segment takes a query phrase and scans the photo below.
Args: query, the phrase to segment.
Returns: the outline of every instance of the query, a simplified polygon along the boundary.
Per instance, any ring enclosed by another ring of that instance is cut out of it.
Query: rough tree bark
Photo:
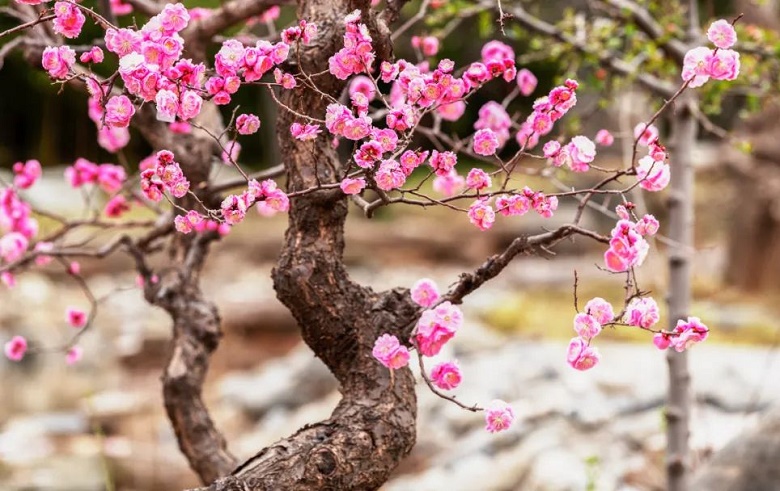
[[[669,238],[671,242],[669,250],[669,290],[668,297],[669,317],[669,330],[673,330],[678,320],[688,318],[691,298],[691,260],[694,243],[694,171],[692,157],[697,135],[697,124],[691,107],[698,102],[694,92],[689,90],[682,94],[678,109],[672,117],[671,132],[673,136],[671,191],[668,204],[669,214]],[[669,382],[665,414],[667,433],[667,485],[669,491],[687,491],[690,470],[689,443],[689,424],[692,399],[687,351],[679,353],[670,349],[667,353]],[[689,0],[688,5],[688,42],[695,43],[698,37],[699,16],[697,0]]]
[[[409,453],[415,442],[416,397],[413,377],[409,369],[397,370],[393,375],[370,356],[374,341],[383,332],[395,333],[402,338],[408,337],[410,326],[418,312],[404,289],[376,293],[350,279],[343,264],[344,228],[348,205],[343,193],[321,190],[292,201],[284,246],[273,276],[277,296],[292,312],[299,324],[304,340],[318,357],[322,359],[339,381],[342,398],[329,419],[304,427],[295,434],[266,448],[205,490],[270,490],[375,489],[385,482],[403,457]],[[287,187],[290,192],[342,180],[344,170],[336,152],[325,135],[313,141],[303,142],[292,138],[288,129],[298,118],[295,113],[322,118],[331,99],[301,84],[297,89],[282,93],[278,125],[278,140],[287,170]],[[313,74],[327,70],[327,59],[340,47],[344,15],[358,7],[368,16],[368,1],[358,2],[343,0],[320,1],[310,0],[299,3],[299,17],[317,23],[319,30],[317,41],[291,56],[300,66],[290,68]],[[317,87],[330,96],[338,96],[345,84],[327,74],[316,78]],[[378,19],[369,19],[377,36],[386,30]],[[383,39],[375,39],[379,53],[388,51]]]

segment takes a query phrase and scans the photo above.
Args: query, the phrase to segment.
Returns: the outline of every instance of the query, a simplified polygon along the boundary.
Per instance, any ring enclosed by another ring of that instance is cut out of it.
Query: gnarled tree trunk
[[[329,419],[304,427],[295,434],[266,448],[206,489],[215,490],[371,490],[380,487],[415,443],[416,398],[413,375],[408,368],[395,371],[394,376],[370,355],[377,336],[386,331],[407,339],[410,325],[418,313],[405,289],[378,293],[353,281],[346,272],[343,262],[344,226],[349,204],[342,192],[330,190],[321,190],[292,200],[284,246],[273,276],[277,296],[291,311],[298,322],[305,342],[328,367],[339,381],[342,398]],[[344,89],[344,83],[327,74],[315,77],[318,86],[327,96],[303,85],[282,94],[277,133],[281,152],[286,166],[289,192],[341,181],[345,171],[327,136],[323,135],[312,141],[300,141],[290,136],[289,127],[301,114],[323,119],[327,105]],[[383,53],[382,20],[368,18],[368,2],[309,0],[299,4],[299,18],[317,23],[319,31],[316,41],[290,57],[301,64],[291,69],[313,74],[327,70],[328,59],[341,45],[345,15],[355,8],[362,9],[364,22],[371,26],[378,52]]]

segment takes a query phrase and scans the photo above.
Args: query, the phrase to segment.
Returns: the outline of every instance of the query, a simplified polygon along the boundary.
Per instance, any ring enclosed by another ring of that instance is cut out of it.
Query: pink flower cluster
[[[7,358],[12,361],[21,361],[28,349],[28,344],[26,338],[16,335],[9,341],[4,344],[4,353]]]
[[[528,212],[532,208],[540,215],[545,218],[551,218],[558,205],[558,198],[555,196],[548,196],[541,192],[535,192],[526,186],[517,194],[503,195],[496,197],[496,209],[502,216],[521,216]]]
[[[293,122],[290,127],[290,132],[292,136],[299,140],[305,141],[310,140],[316,139],[317,135],[321,133],[322,131],[319,125],[309,124],[301,124],[297,122]]]
[[[141,181],[141,190],[145,197],[151,201],[158,202],[163,199],[163,193],[167,191],[177,198],[181,198],[189,192],[190,185],[178,163],[174,161],[174,156],[172,152],[166,150],[162,150],[156,153],[156,161],[154,167],[143,170],[140,175]]]
[[[294,26],[284,29],[281,35],[283,42],[289,45],[296,43],[300,40],[305,44],[309,44],[317,35],[317,28],[316,24],[307,22],[306,20],[300,20],[298,26]]]
[[[616,272],[623,272],[637,266],[641,266],[649,250],[649,245],[640,232],[649,232],[646,226],[638,227],[637,224],[627,219],[620,219],[611,232],[611,237],[608,248],[604,255],[606,267],[609,271]]]
[[[442,347],[452,338],[463,323],[463,315],[460,309],[448,301],[445,301],[437,306],[424,311],[419,320],[416,327],[415,342],[421,354],[425,356],[434,356],[439,353]]]
[[[381,363],[388,368],[393,369],[398,369],[407,365],[409,361],[410,355],[408,350],[405,346],[401,345],[397,337],[388,334],[384,334],[377,339],[371,354]]]
[[[230,226],[240,223],[246,217],[246,213],[252,206],[261,202],[266,206],[269,211],[280,212],[286,212],[289,208],[289,198],[277,185],[271,178],[262,182],[254,180],[249,181],[247,190],[240,195],[229,195],[222,202],[220,208],[224,222]],[[185,215],[180,220],[183,233],[188,233],[189,229],[198,231],[198,223],[192,221],[201,219],[198,217]]]
[[[53,22],[54,32],[62,35],[67,38],[77,38],[86,20],[78,5],[68,2],[55,2],[54,9],[55,18]]]
[[[591,341],[601,332],[603,326],[613,322],[615,315],[611,304],[599,297],[595,297],[586,304],[584,311],[577,314],[574,319],[574,329],[578,336],[571,340],[567,352],[567,361],[571,367],[583,371],[593,367],[600,361],[600,356],[596,348],[590,345]]]
[[[366,182],[364,178],[345,178],[340,185],[341,190],[346,194],[351,195],[355,195],[360,193],[366,187]]]
[[[76,54],[74,50],[67,46],[59,46],[55,47],[46,47],[43,52],[42,57],[42,66],[52,78],[59,79],[66,79],[76,60]]]
[[[666,349],[671,346],[675,351],[680,352],[684,351],[694,344],[704,341],[708,337],[709,329],[706,325],[704,325],[698,317],[688,317],[687,320],[678,320],[675,328],[671,333],[663,332],[655,334],[653,341],[656,346],[660,349]]]
[[[682,73],[682,80],[689,82],[688,86],[692,88],[701,86],[711,78],[717,80],[735,80],[739,74],[740,68],[740,54],[730,48],[736,43],[737,37],[733,26],[725,20],[718,20],[711,25],[707,32],[708,39],[716,46],[715,50],[705,47],[697,47],[688,51],[684,57]]]
[[[73,165],[66,168],[64,173],[66,181],[74,188],[79,188],[88,184],[96,184],[108,194],[112,194],[120,190],[127,178],[124,168],[118,165],[110,164],[97,164],[83,158],[78,158]]]
[[[11,253],[7,251],[17,251],[20,247],[22,252],[26,249],[28,240],[33,238],[38,233],[38,223],[36,219],[32,217],[32,207],[26,202],[19,197],[15,189],[11,188],[0,189],[0,230],[8,233],[3,239],[7,241],[4,246],[0,246],[0,255],[4,256],[11,255],[17,257],[21,255],[20,253]],[[12,239],[6,239],[9,235]]]
[[[20,189],[27,189],[34,185],[37,180],[42,176],[42,168],[40,162],[36,160],[29,160],[24,163],[20,162],[15,163],[12,169],[14,173],[14,186]]]
[[[585,136],[580,135],[572,138],[567,145],[563,146],[557,141],[553,140],[546,143],[543,148],[543,152],[546,158],[551,159],[552,165],[559,167],[566,163],[573,172],[586,172],[590,168],[589,164],[595,160],[596,152],[595,143]]]
[[[552,130],[554,123],[563,117],[577,103],[576,91],[579,85],[575,80],[568,79],[563,85],[554,87],[547,96],[539,98],[534,102],[533,111],[527,118],[516,135],[517,142],[524,148],[532,148],[536,146],[540,137],[546,135]]]
[[[372,39],[366,25],[359,22],[361,18],[361,11],[357,10],[346,16],[345,21],[346,31],[344,35],[344,47],[329,59],[329,72],[341,80],[345,80],[351,75],[366,72],[370,72],[375,59],[372,44]]]
[[[659,308],[655,300],[651,297],[633,298],[626,307],[623,320],[627,325],[648,329],[657,323],[660,317]]]

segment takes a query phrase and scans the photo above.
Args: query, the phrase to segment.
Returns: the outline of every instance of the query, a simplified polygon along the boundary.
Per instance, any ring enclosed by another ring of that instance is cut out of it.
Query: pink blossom
[[[693,88],[700,87],[709,80],[710,74],[708,68],[708,59],[710,59],[714,51],[705,47],[697,47],[688,51],[684,57],[683,66],[681,76],[684,81],[690,81],[688,87]]]
[[[430,164],[438,176],[443,176],[449,174],[452,169],[454,168],[457,163],[457,155],[452,151],[440,152],[434,150],[431,155]]]
[[[372,138],[377,141],[380,145],[383,152],[389,152],[395,150],[397,146],[398,142],[398,136],[396,132],[391,129],[374,129],[371,134]]]
[[[490,176],[483,170],[478,168],[472,168],[469,172],[466,178],[466,184],[468,188],[473,189],[478,191],[486,189],[490,187],[492,183]]]
[[[505,196],[499,196],[496,200],[496,211],[505,216],[519,216],[523,215],[529,211],[531,207],[531,200],[527,197],[523,195],[509,195]]]
[[[546,142],[543,148],[543,153],[545,157],[549,158],[553,158],[558,155],[561,149],[561,145],[558,141],[553,140]]]
[[[348,93],[351,95],[357,93],[363,94],[369,101],[374,99],[376,95],[376,90],[374,84],[370,78],[364,75],[358,75],[351,80],[348,89]]]
[[[670,166],[664,162],[654,161],[651,156],[644,156],[638,163],[636,167],[637,177],[640,186],[648,191],[655,192],[660,191],[667,187],[670,181]]]
[[[81,270],[81,268],[80,264],[76,261],[72,261],[68,266],[68,268],[67,272],[70,274],[75,276],[80,274]]]
[[[594,317],[599,324],[604,325],[613,321],[615,315],[611,304],[602,298],[600,297],[595,297],[587,302],[584,311]]]
[[[653,337],[653,343],[658,349],[663,350],[667,349],[671,344],[670,334],[665,333],[656,333]]]
[[[740,56],[738,52],[728,49],[722,49],[715,52],[711,53],[705,58],[707,72],[709,76],[716,80],[735,80],[739,74],[740,66]]]
[[[439,388],[445,390],[451,390],[457,388],[460,384],[462,380],[462,375],[457,362],[452,362],[442,362],[437,364],[432,368],[430,376],[432,382]]]
[[[495,220],[495,212],[489,204],[483,200],[476,200],[470,207],[468,211],[468,216],[471,223],[483,231],[487,230],[492,227]]]
[[[351,195],[355,195],[360,193],[365,187],[366,183],[364,178],[345,178],[340,185],[341,190],[346,194]]]
[[[501,400],[493,400],[485,409],[485,416],[486,426],[485,428],[488,432],[495,433],[508,429],[512,424],[515,418],[514,410],[505,402]]]
[[[387,191],[401,187],[405,183],[406,175],[398,162],[394,160],[383,160],[374,176],[378,188]]]
[[[127,128],[123,128],[104,126],[98,130],[98,144],[103,148],[112,153],[115,153],[126,146],[129,142],[130,138],[130,134]]]
[[[520,90],[520,93],[524,96],[529,96],[536,88],[538,82],[536,76],[529,70],[524,68],[519,70],[517,76],[517,84]]]
[[[465,179],[454,170],[456,169],[451,169],[451,171],[445,175],[438,175],[434,178],[432,186],[435,191],[447,197],[455,195],[462,190],[465,185]]]
[[[574,330],[579,336],[585,340],[590,340],[596,336],[601,332],[601,325],[594,316],[583,312],[577,314],[574,319]]]
[[[417,281],[413,286],[410,293],[413,301],[419,305],[426,308],[430,307],[437,302],[440,296],[436,283],[432,280],[427,278],[424,278]]]
[[[273,210],[279,212],[287,212],[289,209],[289,198],[285,192],[279,189],[274,190],[266,193],[265,199],[265,203]]]
[[[595,159],[596,153],[595,145],[591,140],[584,136],[575,136],[567,146],[570,159],[571,159],[569,164],[571,169],[576,172],[586,172],[589,168],[589,164]]]
[[[122,0],[110,0],[109,5],[110,3],[110,9],[113,14],[117,16],[127,15],[133,12],[133,7],[131,4],[123,3]]]
[[[644,236],[656,234],[659,229],[659,223],[657,219],[652,215],[646,214],[637,222],[636,227],[636,232]]]
[[[634,138],[637,138],[639,145],[648,146],[658,140],[659,132],[657,128],[653,124],[647,127],[645,123],[638,123],[634,129]]]
[[[362,168],[371,168],[377,160],[381,159],[383,152],[381,144],[377,141],[371,140],[362,144],[354,156],[355,163]]]
[[[620,220],[612,231],[612,237],[610,241],[608,250],[605,252],[604,257],[607,269],[614,272],[621,272],[626,271],[632,267],[641,265],[645,258],[649,249],[649,245],[645,239],[635,230],[636,225],[627,220]]]
[[[132,103],[128,97],[123,95],[118,96],[112,96],[108,101],[105,108],[105,121],[107,125],[115,127],[127,127],[132,117],[135,113],[135,109]]]
[[[120,67],[122,67],[122,62],[121,58],[131,53],[140,52],[141,47],[141,43],[143,39],[141,33],[128,28],[115,29],[108,28],[105,35],[106,48],[120,57]],[[143,56],[140,60],[143,61]]]
[[[202,97],[196,92],[192,90],[186,90],[181,95],[178,110],[178,116],[183,120],[190,120],[199,114],[201,110],[203,101]]]
[[[512,48],[508,45],[500,41],[493,40],[486,43],[481,50],[482,63],[488,63],[489,61],[496,60],[510,59],[514,60],[515,54]]]
[[[29,242],[26,236],[18,232],[10,232],[0,238],[0,259],[1,259],[8,263],[14,262],[21,258],[29,246]]]
[[[737,42],[737,35],[735,29],[728,21],[722,19],[716,21],[711,24],[707,31],[707,37],[715,46],[721,49],[729,49]]]
[[[99,185],[105,192],[110,194],[119,191],[127,177],[124,168],[118,165],[108,164],[103,164],[98,167],[97,182]]]
[[[190,14],[185,6],[181,3],[169,4],[166,4],[159,16],[161,24],[166,33],[170,34],[181,31],[187,26],[190,20]]]
[[[389,369],[398,369],[407,365],[410,357],[408,350],[405,346],[400,345],[399,341],[395,335],[384,334],[376,340],[372,353],[372,356]]]
[[[235,195],[229,195],[221,202],[221,212],[224,219],[227,224],[232,225],[239,223],[244,219],[246,212],[246,206],[245,202]]]
[[[36,181],[42,176],[42,170],[40,162],[36,160],[29,160],[24,163],[18,162],[13,165],[14,179],[14,185],[20,189],[27,189],[34,185]]]
[[[66,365],[73,365],[79,362],[83,355],[83,349],[79,346],[73,346],[67,351],[66,356]]]
[[[614,137],[609,131],[605,129],[600,129],[597,133],[595,137],[595,141],[598,145],[605,146],[611,146],[614,142]]]
[[[576,337],[571,340],[567,350],[567,361],[571,367],[581,371],[584,371],[594,367],[600,360],[600,356],[596,348],[590,346],[586,341],[579,337]]]
[[[320,126],[311,124],[302,125],[296,122],[290,126],[290,131],[293,137],[299,140],[303,140],[303,141],[315,139],[321,131]]]
[[[204,219],[204,217],[194,210],[190,210],[184,215],[179,215],[175,217],[174,222],[176,230],[184,234],[188,234],[194,230]]]
[[[5,355],[9,360],[18,362],[22,360],[28,348],[27,340],[24,337],[16,335],[9,341],[5,343],[4,348]]]
[[[101,48],[97,46],[93,46],[89,51],[85,52],[80,55],[79,60],[83,63],[101,63],[104,58],[104,54]]]
[[[660,316],[658,306],[655,300],[651,297],[634,298],[626,308],[626,310],[623,321],[629,325],[648,329],[658,322]]]
[[[677,321],[677,325],[673,331],[674,336],[671,339],[671,346],[678,352],[682,352],[694,344],[705,341],[708,336],[710,328],[704,325],[698,317],[688,317],[686,322],[681,319]]]
[[[434,356],[439,353],[444,344],[451,339],[463,323],[463,315],[459,308],[448,301],[441,304],[434,309],[424,311],[417,324],[415,340],[420,351],[425,356]]]
[[[495,133],[490,129],[481,129],[476,132],[473,137],[473,147],[476,154],[485,156],[494,154],[499,146],[499,143]]]
[[[75,328],[81,328],[85,326],[87,322],[87,314],[82,310],[75,307],[68,307],[66,310],[66,320],[68,324]]]
[[[55,18],[53,22],[53,27],[55,32],[62,35],[67,38],[74,38],[78,37],[85,22],[86,18],[77,5],[67,2],[56,2],[54,8]]]
[[[71,67],[75,64],[76,58],[74,50],[67,46],[59,46],[57,47],[46,47],[43,52],[42,59],[42,66],[49,74],[52,78],[59,79],[64,79],[68,77]]]
[[[289,90],[294,88],[297,86],[297,82],[295,78],[292,74],[283,72],[279,68],[275,68],[273,73],[275,82],[280,85],[285,89]]]
[[[250,113],[248,114],[242,114],[237,117],[236,122],[236,127],[239,134],[246,135],[252,134],[258,131],[260,124],[260,119],[255,115]]]

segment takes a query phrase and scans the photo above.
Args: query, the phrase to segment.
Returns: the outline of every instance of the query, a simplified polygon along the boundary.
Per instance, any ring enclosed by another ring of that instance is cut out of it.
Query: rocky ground
[[[566,339],[572,315],[572,268],[579,268],[581,289],[595,283],[620,293],[619,283],[603,283],[590,248],[567,244],[557,259],[522,258],[463,304],[467,323],[440,356],[460,361],[465,381],[454,393],[464,402],[484,404],[497,397],[512,403],[519,419],[511,431],[496,435],[485,433],[483,419],[433,395],[420,383],[418,445],[383,490],[387,491],[466,490],[663,490],[662,469],[664,438],[662,406],[666,384],[665,358],[644,338],[641,343],[619,343],[598,339],[604,362],[588,373],[574,372],[564,362]],[[116,259],[102,265],[83,264],[91,287],[99,297],[106,295],[92,330],[83,337],[84,358],[80,365],[67,368],[60,353],[29,357],[18,365],[0,359],[0,488],[11,490],[118,490],[169,491],[197,484],[183,459],[162,410],[159,380],[170,329],[165,314],[144,304],[126,260]],[[226,335],[215,357],[204,395],[234,454],[244,458],[307,423],[327,416],[338,400],[334,379],[300,342],[294,321],[275,299],[269,276],[285,221],[274,219],[238,231],[216,249],[203,280],[206,291],[220,306]],[[377,288],[408,286],[424,275],[446,285],[525,229],[500,228],[479,236],[460,223],[415,214],[400,226],[390,218],[373,221],[352,220],[348,227],[347,261],[354,277]],[[697,397],[691,435],[698,465],[736,435],[755,425],[759,414],[780,402],[780,360],[771,346],[736,346],[708,342],[691,350],[691,365]],[[40,345],[51,346],[73,334],[62,318],[65,306],[85,304],[78,290],[65,276],[44,272],[24,275],[16,289],[0,292],[0,335],[3,341],[13,333],[22,333]],[[780,327],[770,311],[751,304],[726,304],[711,300],[696,307],[716,321],[713,329],[732,330],[737,341],[748,319],[761,319],[775,334]],[[700,283],[710,284],[719,266],[717,254],[698,254]],[[643,273],[650,283],[663,280],[663,261],[650,262]],[[505,312],[497,324],[494,312]]]

